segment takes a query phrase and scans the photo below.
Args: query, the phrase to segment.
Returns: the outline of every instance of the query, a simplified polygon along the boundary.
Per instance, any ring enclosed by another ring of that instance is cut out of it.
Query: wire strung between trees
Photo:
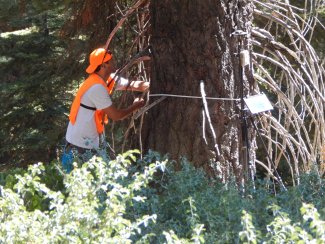
[[[202,97],[200,96],[191,96],[185,95],[169,94],[150,94],[149,97],[171,97],[182,98],[197,99],[201,99],[202,101]],[[225,98],[209,97],[205,97],[205,99],[212,100],[229,101],[240,101],[240,99],[232,98]]]
[[[150,94],[149,97],[160,97],[159,99],[144,107],[138,110],[133,116],[134,119],[136,119],[146,112],[154,106],[159,103],[163,100],[168,97],[181,98],[199,99],[201,100],[204,98],[197,96],[192,96],[182,95],[170,94],[162,93],[160,94]],[[210,100],[229,101],[233,101],[237,102],[241,100],[238,98],[228,98],[212,97],[208,97],[204,96],[205,101],[206,100]]]
[[[146,112],[154,106],[156,105],[168,97],[181,98],[194,99],[198,99],[202,100],[203,99],[202,96],[191,96],[185,95],[167,94],[150,94],[149,97],[160,97],[159,99],[148,105],[142,108],[137,112],[134,114],[133,118],[135,119],[139,118],[142,114]],[[209,100],[229,101],[240,101],[240,99],[229,98],[225,98],[207,97],[205,95],[204,99]]]

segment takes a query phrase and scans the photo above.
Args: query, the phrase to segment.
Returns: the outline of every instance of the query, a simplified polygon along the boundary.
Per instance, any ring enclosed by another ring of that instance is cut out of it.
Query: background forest
[[[209,243],[244,242],[248,243],[317,240],[320,244],[325,238],[325,183],[320,174],[323,161],[322,154],[318,154],[319,160],[315,165],[317,169],[308,170],[309,174],[299,175],[299,186],[290,187],[296,183],[291,178],[290,164],[279,163],[279,172],[288,187],[288,191],[283,191],[268,178],[259,177],[261,172],[254,186],[248,186],[245,192],[238,191],[232,178],[226,185],[206,176],[204,172],[195,168],[185,159],[181,159],[175,168],[175,161],[150,150],[140,155],[136,152],[127,152],[110,162],[98,158],[76,170],[70,175],[64,175],[58,163],[58,157],[63,145],[69,110],[74,94],[85,76],[84,70],[87,65],[89,52],[94,48],[104,44],[111,32],[134,2],[126,0],[103,1],[99,0],[60,0],[54,1],[22,0],[18,1],[0,0],[0,68],[1,82],[0,111],[2,115],[0,119],[0,186],[0,243],[33,242],[74,242],[97,241],[153,243]],[[118,65],[124,64],[134,52],[139,51],[144,32],[151,29],[138,30],[148,22],[140,16],[147,16],[149,11],[147,5],[130,16],[116,33],[110,45],[116,55]],[[317,10],[317,19],[312,19],[305,25],[312,27],[312,31],[306,31],[306,36],[320,58],[322,66],[325,59],[325,6],[323,1],[311,1],[310,16]],[[116,152],[121,153],[139,146],[136,139],[123,136],[129,130],[129,120],[112,126],[106,131]],[[254,26],[274,31],[270,23],[256,11]],[[137,66],[129,71],[128,76],[134,78],[145,78],[148,67]],[[117,92],[113,98],[122,106],[133,99],[133,93],[123,97]],[[266,64],[264,69],[275,77],[282,77],[278,69]],[[298,9],[306,9],[306,1],[293,0],[289,2]],[[267,3],[276,4],[277,1],[253,1],[257,7]],[[291,41],[279,32],[278,40],[286,44]],[[268,88],[261,86],[262,91],[274,95]],[[256,45],[255,50],[261,50],[266,47]],[[25,167],[41,161],[45,166],[41,164]],[[261,149],[257,154],[265,154]]]
[[[1,117],[1,136],[6,139],[1,141],[1,164],[27,164],[39,161],[48,162],[56,158],[56,149],[62,141],[67,123],[67,115],[71,101],[73,91],[83,78],[85,57],[91,48],[86,37],[81,34],[77,27],[69,27],[83,8],[83,1],[72,3],[68,1],[1,1],[1,73],[3,78],[1,85],[1,111],[4,116]],[[104,38],[103,34],[98,39]]]

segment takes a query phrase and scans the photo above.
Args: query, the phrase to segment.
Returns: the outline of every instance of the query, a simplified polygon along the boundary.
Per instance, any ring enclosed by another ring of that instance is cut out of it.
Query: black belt
[[[83,104],[81,103],[80,102],[80,106],[87,109],[95,111],[97,109],[95,107],[91,107]]]
[[[89,149],[80,147],[72,144],[68,142],[67,142],[66,146],[66,150],[75,149],[79,152],[78,153],[84,154],[86,151],[90,151],[92,153],[96,153],[96,150],[94,149]]]

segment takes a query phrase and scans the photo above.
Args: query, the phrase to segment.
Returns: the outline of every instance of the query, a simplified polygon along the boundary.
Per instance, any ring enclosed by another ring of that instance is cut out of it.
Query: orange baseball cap
[[[87,67],[86,72],[90,74],[94,72],[98,66],[105,62],[109,61],[112,57],[112,56],[111,52],[103,48],[97,48],[91,53],[89,57],[89,61],[90,65]]]

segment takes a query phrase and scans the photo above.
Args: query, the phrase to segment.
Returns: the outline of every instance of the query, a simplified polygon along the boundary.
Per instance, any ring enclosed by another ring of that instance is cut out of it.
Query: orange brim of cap
[[[92,64],[91,64],[87,67],[86,72],[90,74],[94,72],[98,66],[110,60],[112,56],[110,54],[106,54],[104,60],[103,59],[100,63]]]

